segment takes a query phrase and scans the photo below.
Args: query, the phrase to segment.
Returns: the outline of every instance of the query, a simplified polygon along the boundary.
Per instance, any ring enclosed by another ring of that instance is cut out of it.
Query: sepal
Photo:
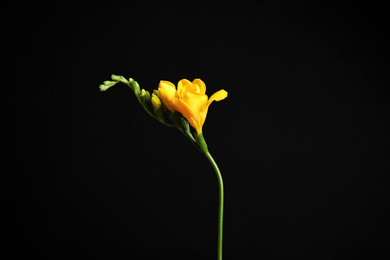
[[[179,130],[182,130],[182,125],[181,120],[183,117],[180,113],[175,111],[171,115],[171,120]]]
[[[188,121],[184,118],[182,114],[176,111],[175,112],[171,114],[171,119],[172,121],[179,130],[196,145],[196,143],[195,139],[190,130],[190,126]]]

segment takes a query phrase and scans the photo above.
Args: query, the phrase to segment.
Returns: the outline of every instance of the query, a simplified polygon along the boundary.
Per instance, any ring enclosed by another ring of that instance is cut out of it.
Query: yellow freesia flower
[[[174,84],[168,81],[161,81],[158,88],[161,99],[166,107],[172,112],[176,111],[180,112],[197,132],[197,134],[202,133],[202,128],[204,124],[210,104],[214,101],[219,101],[225,99],[228,94],[224,89],[220,90],[212,95],[209,99],[205,93],[206,89],[205,83],[201,79],[196,79],[191,82],[185,78],[179,81],[176,89]]]

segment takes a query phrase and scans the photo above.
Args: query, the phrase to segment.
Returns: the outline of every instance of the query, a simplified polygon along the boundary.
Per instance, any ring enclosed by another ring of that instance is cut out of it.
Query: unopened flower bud
[[[151,102],[155,110],[158,109],[162,108],[161,107],[161,101],[159,97],[155,94],[153,92]]]
[[[129,83],[130,82],[123,77],[124,76],[116,75],[112,74],[111,76],[112,80],[123,83],[128,85]]]
[[[140,95],[140,87],[138,83],[134,80],[131,78],[130,77],[129,82],[130,86],[134,92],[136,96]]]
[[[118,83],[119,82],[113,81],[104,81],[103,84],[102,83],[99,87],[101,91],[105,91],[111,87]]]

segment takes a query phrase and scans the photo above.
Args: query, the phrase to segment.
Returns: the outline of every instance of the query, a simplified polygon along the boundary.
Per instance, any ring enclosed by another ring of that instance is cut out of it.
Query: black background
[[[220,89],[228,90],[228,98],[211,106],[203,130],[211,152],[219,165],[225,181],[225,214],[224,259],[385,259],[389,254],[389,204],[388,200],[389,148],[389,105],[386,12],[380,4],[338,3],[265,1],[256,5],[220,2],[179,2],[129,1],[125,4],[82,4],[70,6],[60,2],[41,6],[14,4],[4,10],[2,21],[4,39],[3,102],[3,167],[1,178],[3,229],[2,259],[26,259],[30,257],[51,259],[216,259],[217,182],[209,162],[176,130],[167,127],[148,117],[126,85],[118,85],[103,93],[97,87],[113,73],[137,80],[144,89],[152,91],[162,79],[177,83],[181,78],[205,80],[209,96]]]

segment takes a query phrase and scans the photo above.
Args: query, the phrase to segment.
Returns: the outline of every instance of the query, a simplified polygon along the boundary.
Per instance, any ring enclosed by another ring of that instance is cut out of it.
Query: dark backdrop
[[[204,79],[209,95],[223,88],[229,92],[228,98],[211,106],[203,130],[210,149],[221,169],[226,188],[224,259],[380,259],[389,253],[389,220],[388,183],[389,165],[388,44],[385,40],[387,15],[380,4],[337,3],[265,1],[255,5],[211,1],[202,5],[197,2],[178,2],[129,1],[125,4],[81,4],[72,6],[57,2],[42,6],[14,4],[6,9],[2,18],[4,64],[7,68],[3,76],[3,167],[1,178],[3,229],[2,259],[177,259],[216,259],[217,182],[209,163],[177,130],[166,127],[149,117],[126,86],[118,85],[103,93],[97,87],[113,73],[136,79],[146,91],[156,89],[160,80]]]

